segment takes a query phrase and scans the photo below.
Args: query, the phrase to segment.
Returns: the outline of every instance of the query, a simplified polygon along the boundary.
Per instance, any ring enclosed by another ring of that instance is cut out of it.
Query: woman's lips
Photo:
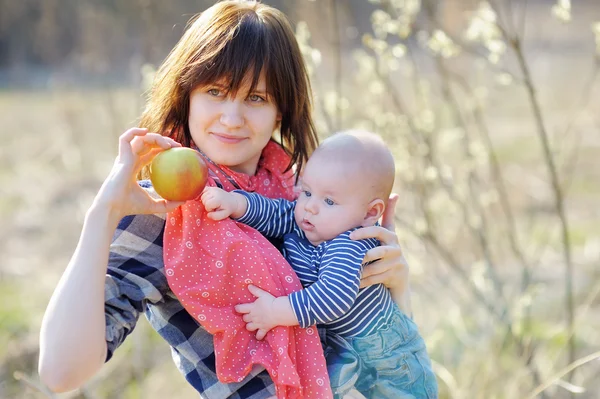
[[[228,144],[236,144],[246,139],[243,137],[239,137],[215,133],[211,133],[215,138],[221,142]]]

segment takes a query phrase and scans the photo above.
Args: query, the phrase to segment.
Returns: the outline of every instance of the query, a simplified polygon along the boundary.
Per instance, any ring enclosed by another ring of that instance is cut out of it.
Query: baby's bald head
[[[395,166],[393,156],[379,135],[365,131],[351,130],[334,134],[322,142],[320,146],[316,149],[311,158],[315,158],[327,162],[334,162],[347,170],[353,178],[362,180],[365,192],[373,198],[381,198],[386,204],[392,190],[395,176]]]

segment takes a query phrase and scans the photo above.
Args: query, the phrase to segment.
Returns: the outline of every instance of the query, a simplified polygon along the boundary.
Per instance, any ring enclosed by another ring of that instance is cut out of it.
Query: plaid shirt
[[[274,386],[268,374],[262,366],[255,366],[246,379],[239,383],[225,384],[218,381],[216,374],[213,338],[186,311],[169,288],[165,274],[163,260],[163,236],[165,224],[164,215],[136,215],[126,217],[120,222],[112,241],[105,287],[106,338],[108,351],[107,362],[117,348],[133,330],[141,313],[144,312],[151,325],[171,346],[173,359],[180,371],[191,385],[200,393],[200,397],[210,399],[230,398],[235,399],[255,399],[266,398],[275,394]],[[142,181],[140,185],[153,194],[150,184]]]

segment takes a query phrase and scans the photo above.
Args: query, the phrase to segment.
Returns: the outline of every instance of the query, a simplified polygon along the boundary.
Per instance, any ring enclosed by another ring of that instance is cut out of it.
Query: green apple
[[[159,153],[153,160],[150,166],[150,179],[156,192],[163,198],[167,200],[178,201],[185,201],[197,198],[202,192],[206,184],[208,176],[208,169],[206,164],[201,155],[196,151],[187,147],[174,147]]]

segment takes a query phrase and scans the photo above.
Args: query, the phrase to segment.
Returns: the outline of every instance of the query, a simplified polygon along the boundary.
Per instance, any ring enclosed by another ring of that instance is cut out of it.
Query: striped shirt
[[[367,251],[379,245],[377,239],[351,240],[349,236],[352,230],[344,232],[333,239],[314,246],[306,238],[304,233],[295,222],[294,211],[296,203],[281,199],[269,199],[254,193],[235,191],[245,196],[248,201],[247,212],[237,220],[256,229],[268,238],[283,237],[284,255],[299,277],[304,289],[289,295],[290,303],[301,327],[322,324],[328,329],[345,337],[368,336],[389,323],[395,305],[388,290],[382,283],[359,289],[362,266],[362,262]]]

